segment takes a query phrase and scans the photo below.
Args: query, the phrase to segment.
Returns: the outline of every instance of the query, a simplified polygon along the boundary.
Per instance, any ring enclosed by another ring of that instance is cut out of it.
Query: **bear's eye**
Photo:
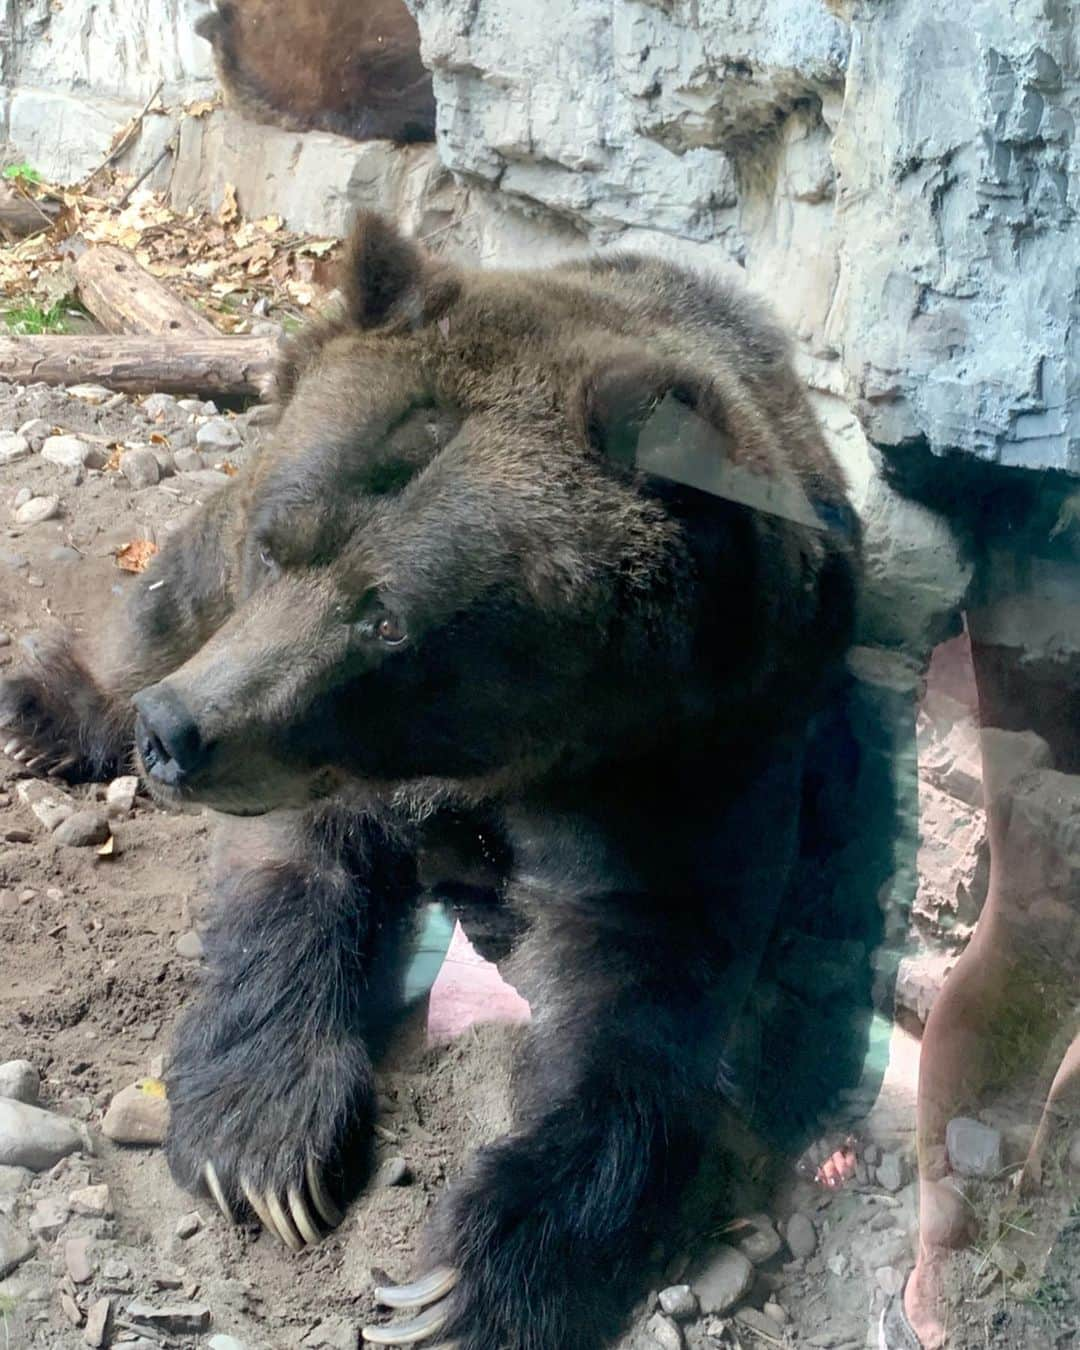
[[[375,635],[382,644],[389,646],[398,646],[406,640],[407,635],[403,622],[395,615],[388,613],[382,616],[375,624]]]

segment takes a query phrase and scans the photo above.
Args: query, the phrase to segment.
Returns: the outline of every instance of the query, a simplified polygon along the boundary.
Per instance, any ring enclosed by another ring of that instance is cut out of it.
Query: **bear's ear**
[[[342,264],[342,288],[348,317],[362,329],[374,328],[397,320],[416,327],[437,317],[457,293],[456,276],[450,268],[427,255],[418,245],[404,237],[389,220],[376,213],[364,212],[356,218],[348,239]]]
[[[638,461],[638,447],[643,431],[664,404],[693,413],[701,420],[712,425],[719,437],[726,434],[725,418],[718,401],[694,377],[663,358],[640,350],[617,354],[595,368],[585,378],[581,397],[584,434],[593,448],[614,461],[633,467]]]

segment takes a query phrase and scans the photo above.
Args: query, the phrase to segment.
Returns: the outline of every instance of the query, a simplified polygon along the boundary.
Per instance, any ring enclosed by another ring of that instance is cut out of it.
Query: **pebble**
[[[28,1239],[5,1218],[0,1215],[0,1279],[4,1279],[35,1252],[35,1245]]]
[[[68,395],[94,405],[101,405],[112,398],[112,391],[100,385],[92,384],[81,384],[67,387],[66,391]]]
[[[40,1172],[52,1167],[61,1159],[81,1149],[91,1151],[85,1129],[65,1117],[21,1102],[0,1099],[0,1165],[23,1167]]]
[[[780,1326],[786,1325],[790,1319],[789,1314],[783,1306],[770,1298],[764,1305],[763,1311],[772,1321]]]
[[[33,1106],[38,1102],[40,1083],[39,1074],[33,1065],[25,1060],[13,1060],[0,1064],[0,1097],[10,1099]]]
[[[5,841],[11,843],[24,844],[32,842],[34,836],[30,831],[17,827],[6,830],[4,834]],[[0,1093],[0,1095],[12,1095],[10,1094]]]
[[[174,475],[176,471],[175,461],[171,450],[167,446],[154,444],[149,448],[157,461],[159,467],[160,477],[165,478]]]
[[[32,1234],[46,1241],[51,1241],[58,1235],[70,1217],[70,1211],[67,1201],[59,1197],[45,1197],[38,1201],[29,1218],[29,1227]]]
[[[83,1335],[85,1343],[96,1350],[106,1345],[107,1341],[111,1308],[111,1301],[107,1298],[103,1298],[96,1301],[89,1309]]]
[[[31,445],[25,436],[15,433],[0,433],[0,466],[8,465],[29,457],[32,453]]]
[[[161,421],[171,417],[177,417],[181,410],[175,396],[164,393],[156,393],[148,396],[143,400],[141,407],[145,415],[152,421]]]
[[[11,645],[11,638],[9,634],[0,628],[0,648],[4,648]]]
[[[216,1334],[207,1341],[207,1350],[246,1350],[244,1344],[232,1336],[224,1334]]]
[[[43,443],[41,453],[43,458],[64,468],[75,470],[86,468],[104,468],[107,458],[103,448],[71,435],[48,436]]]
[[[404,1157],[397,1155],[387,1158],[380,1164],[375,1173],[372,1184],[375,1189],[407,1185],[411,1179],[411,1173],[407,1162]]]
[[[28,574],[26,578],[27,585],[33,588],[39,589],[43,589],[45,585],[44,579],[34,574]]]
[[[216,416],[218,412],[217,404],[209,400],[205,401],[191,398],[177,400],[177,406],[185,412],[209,417]]]
[[[142,1302],[133,1302],[127,1305],[127,1318],[133,1323],[176,1334],[199,1334],[209,1327],[211,1319],[210,1309],[204,1305],[191,1302],[168,1305],[158,1308]]]
[[[32,418],[18,428],[18,435],[26,439],[30,445],[32,451],[36,453],[40,451],[46,438],[52,434],[52,427],[47,421],[41,418]]]
[[[93,1272],[89,1257],[89,1239],[83,1237],[67,1239],[64,1244],[64,1263],[71,1280],[77,1285],[89,1283],[93,1277]]]
[[[125,775],[110,782],[106,790],[106,811],[111,818],[129,816],[133,809],[139,786],[139,778],[133,775]]]
[[[136,1083],[123,1089],[113,1097],[103,1120],[102,1132],[115,1143],[159,1145],[164,1139],[168,1122],[168,1105],[166,1099],[142,1091]]]
[[[16,523],[22,525],[30,525],[42,523],[55,518],[59,513],[59,499],[56,495],[55,496],[33,497],[15,510],[14,517]]]
[[[139,490],[157,485],[162,477],[161,467],[153,450],[148,446],[125,450],[119,457],[119,470],[134,489]]]
[[[762,1265],[770,1260],[782,1249],[783,1243],[767,1214],[756,1213],[747,1217],[744,1222],[749,1226],[742,1231],[736,1243],[739,1250],[756,1265]]]
[[[192,448],[180,448],[173,451],[173,459],[177,471],[186,473],[202,471],[206,466],[202,455],[196,450]]]
[[[77,1327],[81,1325],[83,1319],[81,1311],[73,1298],[66,1292],[62,1292],[60,1296],[60,1301],[62,1310],[72,1325]]]
[[[202,1227],[202,1220],[200,1215],[196,1210],[181,1216],[176,1225],[176,1235],[181,1239],[188,1239],[196,1235]]]
[[[32,499],[33,493],[31,489],[27,487],[23,487],[18,490],[12,502],[12,510],[14,511],[24,505]]]
[[[109,1188],[105,1183],[83,1187],[70,1193],[69,1202],[75,1214],[92,1217],[111,1217],[113,1213],[113,1206]]]
[[[946,1130],[946,1147],[950,1164],[954,1172],[962,1176],[988,1178],[997,1175],[1003,1167],[1001,1131],[971,1118],[958,1117],[949,1121]]]
[[[884,1153],[876,1166],[876,1175],[877,1183],[888,1192],[894,1193],[902,1188],[906,1181],[906,1169],[903,1157],[897,1153]]]
[[[751,1262],[740,1252],[731,1247],[720,1246],[694,1281],[693,1289],[697,1296],[702,1312],[706,1314],[720,1314],[726,1312],[748,1293],[754,1279],[754,1268]]]
[[[681,1284],[662,1289],[658,1296],[659,1305],[663,1312],[679,1320],[687,1320],[697,1317],[699,1310],[698,1300],[689,1285]]]
[[[736,1321],[756,1332],[768,1337],[775,1339],[776,1325],[774,1321],[763,1313],[751,1307],[745,1307],[738,1310],[735,1315]]]
[[[242,441],[240,431],[232,422],[222,418],[213,418],[198,428],[196,435],[196,444],[200,450],[212,454],[226,453],[240,445]]]
[[[682,1332],[676,1323],[670,1318],[661,1313],[656,1313],[650,1319],[647,1325],[647,1330],[654,1343],[663,1350],[683,1350],[684,1341]]]
[[[128,1279],[131,1274],[130,1268],[125,1262],[115,1259],[106,1262],[102,1271],[103,1277],[112,1281],[122,1281]]]
[[[182,934],[176,939],[175,948],[178,955],[186,959],[195,960],[202,958],[204,948],[201,936],[196,931],[190,931]]]
[[[0,1214],[11,1214],[14,1210],[19,1196],[27,1189],[32,1175],[28,1169],[22,1167],[0,1166]]]
[[[26,805],[46,829],[52,831],[74,814],[77,808],[74,800],[61,789],[38,780],[22,780],[16,784],[16,792],[21,802]]]
[[[102,811],[90,809],[76,812],[63,821],[56,829],[53,834],[54,839],[62,845],[70,847],[89,847],[104,844],[110,836],[110,827],[106,816]]]
[[[807,1215],[797,1212],[788,1221],[785,1232],[786,1242],[793,1256],[798,1259],[809,1259],[817,1249],[817,1235],[813,1222]]]

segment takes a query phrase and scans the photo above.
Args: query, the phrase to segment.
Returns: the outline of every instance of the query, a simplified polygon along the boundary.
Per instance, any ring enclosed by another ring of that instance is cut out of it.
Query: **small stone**
[[[161,478],[173,476],[177,472],[172,451],[167,446],[154,444],[149,448],[157,461]]]
[[[205,462],[201,454],[193,448],[181,448],[173,450],[173,459],[177,471],[184,473],[198,472],[205,468]]]
[[[39,589],[43,589],[45,585],[44,579],[35,574],[28,574],[26,578],[27,585],[33,588]]]
[[[52,519],[59,513],[59,498],[55,496],[34,497],[19,507],[14,513],[15,522],[20,525],[32,525],[42,523]]]
[[[827,1258],[826,1264],[827,1268],[831,1273],[839,1278],[844,1278],[847,1274],[849,1270],[849,1261],[847,1255],[843,1252],[836,1252]]]
[[[155,1145],[164,1140],[168,1122],[168,1107],[166,1098],[142,1091],[137,1083],[123,1089],[113,1097],[102,1123],[102,1130],[106,1137],[117,1143]]]
[[[130,1267],[123,1261],[114,1259],[106,1262],[101,1273],[105,1279],[112,1281],[122,1281],[130,1278],[131,1272]]]
[[[24,435],[8,432],[0,434],[0,467],[11,464],[29,457],[32,453],[31,445]]]
[[[157,485],[161,477],[161,469],[153,450],[148,446],[126,450],[119,456],[119,470],[134,489],[139,490]]]
[[[775,1339],[776,1324],[765,1314],[751,1307],[739,1308],[735,1315],[736,1321],[754,1331],[770,1338]]]
[[[67,387],[66,391],[68,395],[94,405],[100,405],[111,399],[112,391],[100,385],[90,384],[81,384]]]
[[[152,421],[158,422],[171,418],[177,418],[181,411],[177,399],[172,395],[164,393],[156,393],[148,396],[144,399],[141,406],[144,414]]]
[[[797,1212],[788,1221],[785,1232],[785,1238],[792,1255],[797,1259],[809,1259],[817,1249],[817,1234],[813,1222],[807,1215]]]
[[[654,1343],[663,1350],[682,1350],[684,1343],[682,1332],[676,1323],[670,1318],[661,1313],[656,1313],[650,1319],[647,1325],[647,1330]]]
[[[5,648],[11,645],[11,638],[9,634],[0,628],[0,649]]]
[[[4,1279],[30,1257],[35,1251],[35,1245],[28,1239],[4,1217],[0,1215],[0,1280]]]
[[[196,436],[196,444],[201,451],[214,455],[226,453],[240,445],[242,438],[239,430],[232,422],[222,418],[213,418],[198,428]]]
[[[245,1345],[234,1337],[223,1334],[216,1334],[207,1341],[207,1350],[246,1350]]]
[[[102,1298],[94,1303],[88,1311],[86,1325],[84,1329],[83,1338],[87,1345],[97,1350],[106,1344],[111,1310],[111,1301],[107,1298]]]
[[[903,1157],[897,1153],[884,1153],[876,1167],[876,1175],[877,1183],[888,1192],[894,1193],[902,1188],[906,1182],[906,1169]]]
[[[106,790],[106,812],[112,818],[129,816],[133,809],[139,786],[139,778],[133,775],[125,775],[111,781]]]
[[[110,838],[110,829],[107,817],[103,812],[91,809],[76,812],[61,823],[53,833],[53,837],[59,844],[70,847],[91,847],[103,844]]]
[[[660,1291],[658,1299],[661,1310],[666,1314],[679,1320],[687,1320],[695,1318],[698,1314],[699,1308],[698,1301],[689,1285],[681,1284],[668,1287]]]
[[[0,1097],[13,1100],[33,1106],[37,1104],[40,1086],[39,1074],[33,1065],[25,1060],[13,1060],[0,1064]]]
[[[101,447],[70,435],[61,435],[47,437],[42,446],[41,454],[43,458],[68,470],[99,469],[104,467],[107,457]]]
[[[196,489],[211,489],[227,486],[231,481],[229,475],[217,469],[205,468],[194,472],[186,472],[181,475],[182,483]]]
[[[904,1286],[905,1277],[899,1270],[891,1266],[884,1266],[876,1269],[874,1273],[878,1285],[888,1297],[898,1294]]]
[[[740,1252],[731,1247],[720,1246],[693,1282],[693,1289],[697,1296],[702,1312],[706,1314],[720,1314],[726,1312],[748,1293],[754,1279],[754,1268],[751,1262]]]
[[[32,418],[18,428],[18,435],[26,439],[30,445],[32,451],[36,453],[40,451],[46,438],[52,433],[52,426],[42,418]]]
[[[38,1172],[51,1168],[62,1158],[81,1149],[89,1150],[89,1140],[83,1128],[64,1117],[21,1102],[0,1099],[0,1165],[25,1167]]]
[[[82,1313],[75,1301],[67,1292],[62,1292],[60,1296],[61,1307],[68,1320],[73,1326],[77,1327],[81,1325],[83,1318]]]
[[[38,1201],[30,1216],[29,1227],[32,1234],[46,1241],[51,1241],[59,1234],[70,1216],[70,1210],[66,1200],[58,1197],[45,1197]]]
[[[744,1222],[745,1226],[740,1232],[736,1245],[741,1252],[756,1265],[765,1264],[782,1249],[783,1243],[768,1215],[759,1213],[748,1216]]]
[[[114,1211],[109,1187],[104,1184],[85,1186],[70,1193],[69,1200],[73,1212],[79,1215],[94,1217],[111,1217]]]
[[[28,1187],[32,1174],[28,1169],[21,1167],[0,1166],[0,1214],[11,1215],[14,1211],[18,1200]]]
[[[46,829],[52,831],[75,813],[77,808],[75,801],[61,789],[53,785],[37,780],[22,780],[16,784],[16,792],[21,802],[26,805]]]
[[[13,512],[24,505],[32,499],[34,494],[31,489],[27,487],[19,489],[14,498],[12,504],[12,508]]]
[[[133,1323],[176,1334],[198,1334],[205,1331],[210,1326],[211,1316],[209,1308],[197,1303],[179,1303],[158,1308],[142,1302],[133,1302],[127,1305],[127,1317]]]
[[[396,1155],[387,1158],[380,1164],[375,1173],[372,1184],[375,1189],[407,1185],[411,1179],[411,1173],[407,1162],[403,1157]]]
[[[789,1322],[790,1318],[788,1313],[784,1307],[774,1300],[770,1299],[764,1305],[763,1311],[770,1320],[780,1326],[785,1326]]]
[[[946,1148],[950,1164],[954,1172],[962,1176],[988,1178],[995,1176],[1002,1170],[1003,1164],[1001,1131],[971,1118],[958,1117],[949,1121],[946,1130]]]
[[[203,943],[199,934],[193,930],[180,935],[176,940],[175,947],[177,954],[186,959],[195,960],[200,959],[203,954]]]
[[[17,827],[5,830],[4,837],[5,841],[10,843],[23,844],[31,843],[34,837],[30,831]],[[11,1095],[1,1093],[0,1095]]]
[[[193,1211],[181,1216],[176,1225],[176,1236],[182,1239],[189,1239],[198,1233],[202,1225],[201,1215],[197,1212]]]
[[[81,1237],[69,1239],[64,1243],[64,1262],[68,1273],[73,1282],[77,1285],[89,1283],[93,1276],[93,1271],[90,1263],[88,1251],[89,1245],[89,1239]]]
[[[177,400],[177,406],[185,412],[208,417],[216,416],[218,409],[216,404],[209,400],[205,401],[191,398]]]

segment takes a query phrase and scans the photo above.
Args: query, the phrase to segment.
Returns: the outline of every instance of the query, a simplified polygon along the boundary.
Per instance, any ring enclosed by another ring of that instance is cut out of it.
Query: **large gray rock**
[[[692,1288],[698,1299],[701,1311],[706,1314],[722,1314],[739,1302],[748,1292],[754,1281],[754,1267],[750,1260],[740,1252],[728,1246],[719,1246],[692,1282]]]
[[[35,1245],[7,1219],[0,1215],[0,1280],[6,1277],[33,1254]]]
[[[62,1158],[81,1149],[89,1151],[89,1141],[84,1128],[76,1122],[39,1108],[15,1100],[0,1099],[0,1165],[27,1168],[33,1171],[42,1171],[52,1166]]]

